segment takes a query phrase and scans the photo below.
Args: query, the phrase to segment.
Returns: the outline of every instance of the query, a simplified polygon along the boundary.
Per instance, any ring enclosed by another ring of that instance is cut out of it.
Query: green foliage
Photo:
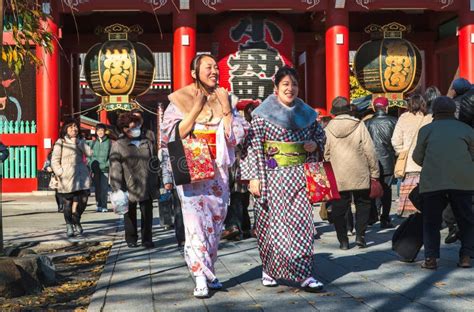
[[[350,99],[351,101],[357,98],[365,96],[371,94],[370,92],[362,88],[358,82],[355,76],[356,75],[351,74],[350,77]]]
[[[39,45],[44,47],[47,53],[51,53],[53,49],[53,40],[57,40],[52,33],[43,27],[45,21],[52,16],[43,12],[41,8],[41,4],[34,0],[3,0],[5,12],[12,15],[11,22],[8,28],[10,29],[13,37],[14,45],[2,45],[2,59],[17,76],[27,62],[39,66],[43,64],[42,60],[36,56],[34,46]]]

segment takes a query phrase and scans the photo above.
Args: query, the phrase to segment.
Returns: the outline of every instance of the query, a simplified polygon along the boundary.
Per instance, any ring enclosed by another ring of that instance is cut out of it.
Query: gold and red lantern
[[[151,50],[144,44],[136,41],[136,36],[144,31],[137,25],[130,27],[119,24],[114,24],[105,28],[103,32],[107,34],[108,40],[104,42],[94,45],[87,53],[84,66],[86,79],[91,89],[98,95],[102,97],[101,109],[109,111],[120,109],[125,110],[130,110],[136,106],[132,103],[134,98],[147,92],[152,84],[154,75],[154,59]]]
[[[417,47],[410,42],[402,38],[402,34],[407,31],[407,27],[394,22],[381,27],[378,25],[370,25],[364,30],[371,34],[372,40],[362,44],[356,53],[354,61],[354,68],[357,79],[361,87],[369,91],[373,94],[373,99],[382,96],[388,97],[390,106],[399,106],[403,107],[407,104],[404,98],[405,94],[415,89],[421,77],[422,65],[422,60],[421,55]]]

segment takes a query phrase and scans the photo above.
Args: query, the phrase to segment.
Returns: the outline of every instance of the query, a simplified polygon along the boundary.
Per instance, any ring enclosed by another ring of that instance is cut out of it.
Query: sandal
[[[272,278],[267,276],[263,276],[261,280],[263,286],[268,287],[277,287],[278,285],[278,284],[275,279]]]
[[[324,287],[323,283],[322,283],[314,278],[315,277],[309,277],[311,278],[307,278],[301,285],[304,291],[308,292],[317,293],[322,291]]]
[[[209,291],[208,287],[199,288],[198,287],[194,288],[193,296],[199,299],[209,298]]]
[[[207,283],[209,289],[215,290],[219,290],[222,289],[223,286],[216,277],[213,281]]]

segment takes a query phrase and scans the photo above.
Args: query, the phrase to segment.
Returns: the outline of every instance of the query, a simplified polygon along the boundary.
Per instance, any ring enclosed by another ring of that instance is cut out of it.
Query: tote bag
[[[334,172],[330,162],[326,161],[321,162],[313,162],[304,164],[304,170],[306,179],[306,183],[308,198],[311,203],[325,202],[332,200],[340,199],[340,195],[338,191],[337,185]]]
[[[213,179],[215,175],[214,162],[211,157],[210,149],[206,140],[196,138],[191,135],[189,138],[181,139],[179,132],[179,121],[175,125],[175,141],[167,143],[170,159],[171,167],[176,185],[183,185]]]

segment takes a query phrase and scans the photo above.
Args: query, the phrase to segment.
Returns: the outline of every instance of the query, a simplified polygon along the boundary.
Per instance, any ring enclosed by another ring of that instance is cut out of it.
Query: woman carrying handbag
[[[228,171],[234,160],[234,147],[242,141],[245,134],[246,122],[235,110],[236,99],[230,97],[225,89],[218,87],[219,71],[216,59],[212,55],[203,54],[195,56],[191,64],[191,75],[195,82],[178,90],[169,96],[170,103],[165,111],[161,130],[163,143],[169,143],[163,152],[169,153],[174,180],[181,203],[185,232],[184,254],[188,267],[197,282],[193,295],[198,298],[205,298],[209,296],[209,289],[219,289],[223,286],[217,279],[214,264],[217,259],[217,251],[223,223],[225,219],[230,198],[229,193]],[[178,161],[173,153],[187,153]],[[208,149],[212,155],[211,166],[209,166]],[[208,146],[202,146],[203,142],[209,142]],[[206,170],[197,170],[200,166]]]
[[[320,292],[324,285],[314,277],[313,265],[314,263],[313,248],[315,229],[313,222],[313,207],[307,187],[305,171],[305,165],[320,158],[324,149],[325,136],[323,130],[316,120],[317,112],[297,97],[298,93],[298,82],[296,69],[285,66],[276,71],[274,83],[275,94],[268,96],[260,106],[253,111],[251,127],[244,147],[245,151],[241,162],[242,180],[249,180],[249,190],[255,198],[254,205],[257,216],[256,223],[256,232],[260,256],[262,260],[262,285],[268,287],[278,287],[277,279],[281,279],[298,283],[305,292]]]
[[[92,157],[92,151],[84,139],[83,140],[79,133],[80,126],[77,120],[72,119],[64,122],[60,132],[60,137],[54,145],[51,160],[51,167],[58,180],[57,192],[62,199],[63,203],[64,218],[66,222],[66,233],[69,238],[77,234],[81,235],[83,231],[80,221],[82,214],[86,208],[88,197],[90,193],[90,173],[88,167],[84,161],[85,157]]]
[[[374,144],[366,127],[360,120],[351,116],[351,109],[348,100],[343,97],[338,97],[333,100],[331,114],[336,115],[325,129],[327,139],[324,156],[326,160],[331,162],[335,175],[339,192],[341,198],[330,202],[332,209],[331,215],[340,245],[340,249],[345,250],[349,249],[349,242],[347,234],[347,225],[346,214],[350,208],[353,199],[356,207],[356,220],[355,224],[356,234],[355,244],[362,248],[366,248],[365,234],[371,212],[371,186],[377,186],[378,180],[380,174],[378,161],[375,152]],[[374,191],[373,197],[381,196]]]
[[[408,198],[411,191],[419,183],[421,167],[415,163],[412,159],[413,152],[418,134],[419,129],[432,121],[432,114],[427,114],[428,108],[425,100],[420,94],[415,94],[410,97],[407,104],[408,111],[402,114],[398,120],[391,139],[392,145],[398,157],[395,166],[394,173],[395,177],[403,179],[401,184],[400,191],[399,206],[397,210],[398,214],[402,216],[406,216],[417,211]]]

